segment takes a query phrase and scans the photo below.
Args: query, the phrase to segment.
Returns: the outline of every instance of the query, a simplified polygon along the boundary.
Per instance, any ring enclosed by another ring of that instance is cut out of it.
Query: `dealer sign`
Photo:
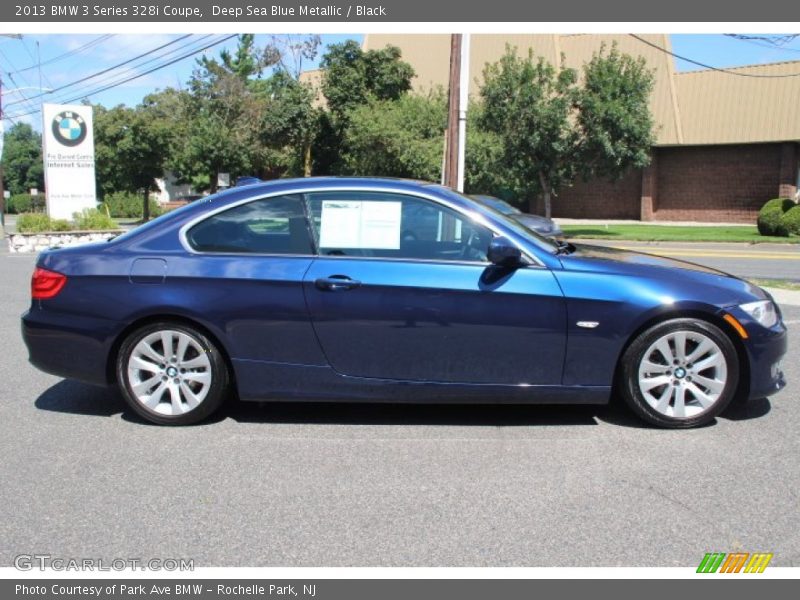
[[[95,161],[94,144],[92,125],[92,107],[84,105],[65,105],[43,104],[43,151],[48,215],[55,219],[72,219],[73,213],[96,207]]]

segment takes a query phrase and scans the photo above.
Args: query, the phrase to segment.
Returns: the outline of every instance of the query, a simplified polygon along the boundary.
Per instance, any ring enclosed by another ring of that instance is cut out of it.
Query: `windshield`
[[[548,252],[555,253],[559,252],[560,245],[554,241],[544,237],[535,231],[526,227],[514,219],[486,203],[479,201],[473,197],[458,192],[444,186],[436,186],[441,190],[469,200],[481,210],[491,213],[493,217],[502,222],[505,227],[511,230],[531,243]]]

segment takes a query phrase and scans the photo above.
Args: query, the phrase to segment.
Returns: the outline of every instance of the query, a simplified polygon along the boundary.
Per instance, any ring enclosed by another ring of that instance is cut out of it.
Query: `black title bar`
[[[643,2],[639,0],[574,0],[567,2],[504,0],[387,0],[359,3],[339,2],[315,3],[263,0],[118,0],[14,2],[0,3],[0,23],[126,22],[215,22],[258,23],[281,22],[605,22],[775,22],[786,23],[787,7],[785,0],[761,0],[757,3],[732,0],[721,4],[718,0],[671,0],[667,2]]]

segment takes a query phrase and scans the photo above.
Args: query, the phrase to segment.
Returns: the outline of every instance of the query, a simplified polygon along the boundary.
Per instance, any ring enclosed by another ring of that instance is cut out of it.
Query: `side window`
[[[187,233],[187,241],[194,250],[204,252],[279,254],[313,254],[310,232],[305,214],[302,195],[287,195],[256,200],[218,213],[193,226]]]
[[[420,259],[427,260],[486,261],[488,247],[492,238],[491,231],[454,211],[427,199],[398,194],[363,192],[319,192],[308,195],[309,209],[312,219],[315,238],[321,255]]]

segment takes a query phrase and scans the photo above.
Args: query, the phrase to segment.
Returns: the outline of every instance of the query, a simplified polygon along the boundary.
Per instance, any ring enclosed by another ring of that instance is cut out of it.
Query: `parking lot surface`
[[[27,307],[33,257],[0,254],[0,453],[0,566],[10,566],[17,554],[105,558],[187,558],[205,566],[696,566],[707,552],[774,552],[773,565],[800,566],[800,405],[800,361],[795,340],[800,333],[800,306],[783,309],[792,337],[785,363],[789,386],[775,397],[732,408],[709,427],[685,431],[664,431],[643,426],[622,407],[468,406],[402,406],[339,404],[230,403],[214,421],[185,429],[147,425],[126,408],[118,393],[42,374],[29,365],[19,331],[19,316]]]

